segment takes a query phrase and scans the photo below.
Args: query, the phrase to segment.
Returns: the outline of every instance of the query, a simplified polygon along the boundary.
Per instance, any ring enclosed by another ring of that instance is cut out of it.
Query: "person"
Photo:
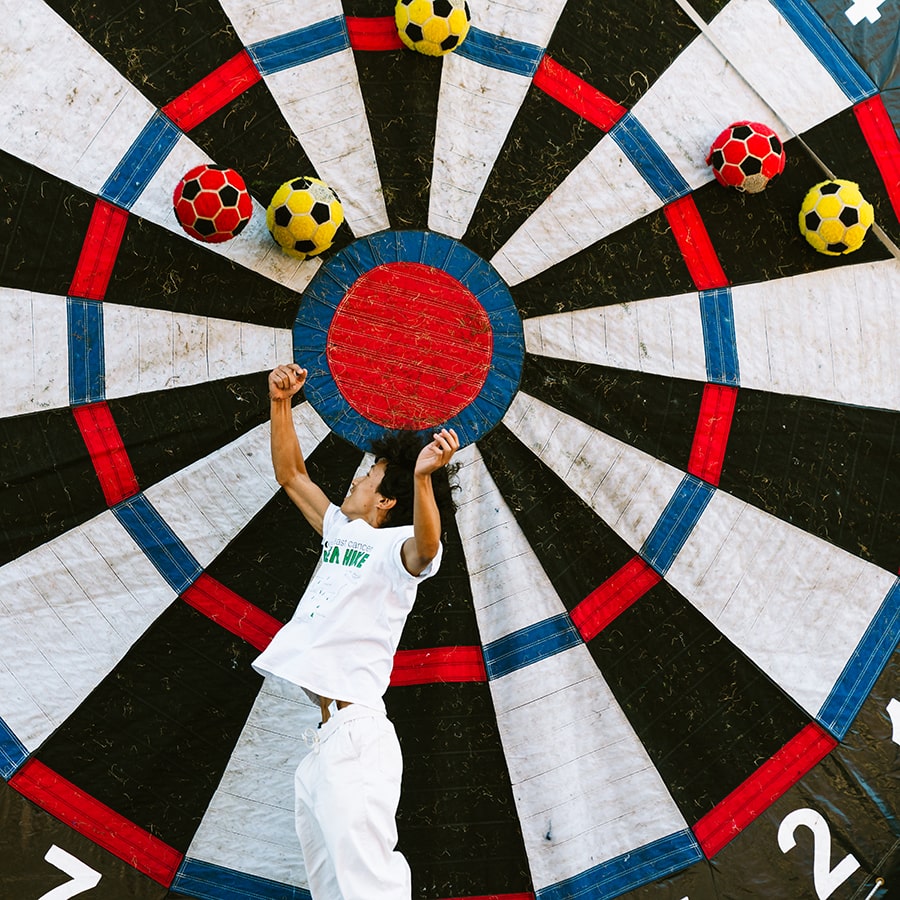
[[[308,475],[293,423],[290,400],[304,385],[308,371],[295,364],[277,366],[269,375],[272,456],[276,479],[313,528],[323,536],[319,564],[292,617],[252,665],[261,675],[281,677],[301,687],[321,707],[322,719],[310,751],[301,762],[295,774],[295,819],[313,900],[409,900],[412,891],[409,866],[397,847],[396,817],[402,772],[401,749],[383,702],[400,636],[420,583],[437,571],[442,557],[440,500],[450,494],[446,468],[460,444],[454,429],[441,428],[426,445],[412,431],[388,435],[374,444],[375,463],[354,481],[339,508]]]

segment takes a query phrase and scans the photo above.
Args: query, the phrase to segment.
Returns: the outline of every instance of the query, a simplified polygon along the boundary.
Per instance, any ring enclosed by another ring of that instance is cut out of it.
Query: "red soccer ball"
[[[711,165],[716,179],[722,184],[746,192],[755,193],[763,190],[769,182],[783,171],[785,164],[785,152],[781,141],[776,133],[768,126],[757,122],[741,121],[732,124],[717,137],[711,146],[706,162]]]
[[[203,164],[193,168],[184,175],[174,191],[173,200],[175,215],[184,230],[192,237],[204,242],[217,243],[229,240],[239,235],[251,217],[253,209],[252,201],[243,179],[235,170],[220,166]]]

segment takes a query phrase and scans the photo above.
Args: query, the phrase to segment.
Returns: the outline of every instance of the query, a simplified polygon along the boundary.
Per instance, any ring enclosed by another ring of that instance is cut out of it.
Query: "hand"
[[[272,400],[290,400],[304,385],[308,372],[295,363],[277,366],[270,374],[268,379],[269,395]]]
[[[429,475],[447,464],[460,446],[459,440],[455,430],[446,428],[433,435],[434,439],[421,450],[417,459],[415,469],[415,475]]]

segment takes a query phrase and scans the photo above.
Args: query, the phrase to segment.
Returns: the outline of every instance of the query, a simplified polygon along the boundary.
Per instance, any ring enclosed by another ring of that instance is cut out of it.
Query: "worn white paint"
[[[635,550],[639,550],[682,480],[683,473],[521,392],[515,398],[503,420],[504,424]]]
[[[429,229],[457,238],[463,238],[489,175],[531,83],[528,77],[487,67],[455,54],[445,57],[439,98],[429,201]]]
[[[0,319],[3,323],[0,333],[0,358],[4,362],[0,371],[0,417],[12,416],[65,406],[69,402],[68,371],[68,330],[66,298],[20,290],[0,287]]]
[[[227,320],[113,304],[103,304],[106,393],[111,398],[202,383],[227,377],[268,370],[292,357],[292,345],[290,331]]]
[[[531,78],[482,65],[455,52],[444,57],[436,123],[435,142],[429,199],[429,228],[456,238],[464,236],[488,178],[531,84]],[[557,0],[532,3],[484,1],[472,9],[473,25],[483,31],[539,47],[546,47],[564,5]]]
[[[390,227],[380,181],[371,134],[359,84],[352,50],[345,49],[321,58],[263,76],[267,86],[314,168],[316,172],[286,172],[284,180],[304,175],[317,175],[334,189],[342,202],[347,223],[357,238]],[[339,0],[280,0],[262,5],[254,0],[226,0],[221,4],[245,45],[251,46],[344,14]]]
[[[700,305],[697,293],[681,295],[599,307],[526,319],[523,324],[527,352],[541,356],[576,361],[613,368],[657,374],[702,381],[707,379]]]
[[[85,524],[37,548],[0,568],[0,717],[30,752],[34,750],[61,724],[126,654],[132,645],[174,598],[174,592],[110,512],[105,512]]]
[[[289,885],[307,888],[308,882],[294,825],[293,773],[311,747],[304,741],[304,732],[315,729],[320,719],[320,712],[299,688],[277,678],[268,678],[264,682],[223,775],[187,852],[188,857]]]
[[[663,203],[617,144],[608,136],[603,138],[497,252],[491,262],[508,284],[515,285],[532,277],[661,207]]]
[[[208,565],[278,490],[271,464],[268,423],[264,423],[227,445],[146,490],[145,494],[163,518],[202,566]],[[307,402],[294,408],[293,415],[301,448],[307,457],[328,433],[328,428]]]
[[[892,410],[900,409],[900,264],[893,258],[731,288],[740,385],[760,390]],[[527,319],[523,324],[527,351],[538,355],[698,381],[707,380],[699,296],[694,292]]]
[[[532,876],[537,890],[686,828],[686,824],[641,743],[584,646],[577,646],[491,682],[491,689]]]

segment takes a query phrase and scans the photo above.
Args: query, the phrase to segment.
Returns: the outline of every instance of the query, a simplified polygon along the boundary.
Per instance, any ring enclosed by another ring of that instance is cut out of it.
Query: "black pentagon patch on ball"
[[[820,194],[824,195],[828,195],[835,194],[840,190],[841,186],[834,182],[827,182],[821,186],[820,190]]]
[[[732,129],[732,136],[739,140],[744,140],[752,135],[753,131],[748,125],[740,125]]]
[[[216,233],[216,228],[212,220],[202,218],[198,218],[194,224],[194,229],[201,234],[208,237]]]
[[[299,240],[294,243],[294,249],[299,252],[310,253],[316,249],[316,245],[314,241],[310,240]]]
[[[776,155],[780,155],[783,149],[781,141],[778,137],[773,135],[769,137],[769,143],[772,150]]]
[[[711,158],[711,163],[712,167],[720,171],[725,163],[723,151],[720,148],[713,151]]]
[[[219,197],[224,206],[233,207],[237,205],[239,197],[239,191],[234,186],[229,184],[220,189],[219,193]]]
[[[835,253],[845,253],[849,249],[847,244],[840,242],[838,243],[828,244],[826,249],[830,252]]]
[[[806,214],[805,219],[806,228],[810,231],[816,231],[819,227],[821,223],[821,219],[815,211],[811,211]]]
[[[315,202],[310,212],[311,217],[319,224],[322,224],[330,219],[330,209],[328,204],[317,202]]]
[[[192,200],[198,195],[202,189],[199,180],[195,179],[191,179],[185,183],[182,189],[182,197],[190,202]]]
[[[423,38],[423,32],[421,27],[414,23],[410,23],[406,26],[405,30],[407,37],[414,43],[421,41]]]
[[[249,218],[245,218],[240,220],[238,224],[231,232],[232,235],[235,236],[239,235],[244,229],[249,222]]]
[[[459,40],[459,37],[455,35],[452,35],[447,38],[443,40],[440,44],[441,49],[448,51],[453,49],[457,44]]]
[[[850,227],[859,223],[859,210],[855,207],[849,206],[845,206],[841,211],[839,215],[839,219],[846,227]]]
[[[451,14],[453,7],[449,0],[433,0],[432,5],[434,14],[440,17],[446,18]]]
[[[299,177],[290,182],[292,189],[297,190],[305,190],[309,188],[311,184],[308,178],[304,177]]]
[[[277,207],[274,213],[274,220],[276,224],[282,227],[286,227],[290,224],[293,214],[289,208],[283,205]]]
[[[762,171],[762,161],[755,156],[749,155],[740,163],[739,167],[744,174],[748,176],[758,174]]]

